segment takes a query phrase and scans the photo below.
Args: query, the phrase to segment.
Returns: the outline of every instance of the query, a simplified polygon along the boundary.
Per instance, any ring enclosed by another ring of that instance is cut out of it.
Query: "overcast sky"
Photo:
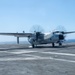
[[[75,31],[75,0],[0,0],[0,32],[20,32],[24,31],[26,32],[30,32],[31,27],[34,25],[40,25],[44,30],[46,32],[53,30],[59,26],[61,25],[62,26],[67,30],[65,31]],[[13,41],[17,39],[13,37],[0,36],[0,41]],[[75,38],[75,34],[70,34],[72,35],[68,35],[67,38],[71,38],[73,39]]]

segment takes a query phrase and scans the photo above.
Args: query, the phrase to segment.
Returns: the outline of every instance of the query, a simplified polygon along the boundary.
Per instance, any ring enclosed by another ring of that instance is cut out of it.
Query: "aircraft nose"
[[[59,35],[59,40],[64,40],[64,36],[63,35]]]

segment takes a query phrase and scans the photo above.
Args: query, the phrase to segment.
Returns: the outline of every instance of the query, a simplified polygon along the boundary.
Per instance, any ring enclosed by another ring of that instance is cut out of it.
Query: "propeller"
[[[42,34],[44,31],[44,29],[39,25],[33,25],[31,29],[30,30],[33,34],[34,32],[36,36],[36,40],[37,40],[43,37]]]
[[[65,34],[66,30],[64,26],[59,25],[58,27],[57,25],[57,27],[54,32],[54,33],[58,33]]]
[[[44,29],[39,25],[33,25],[30,30],[30,32],[35,33],[33,32],[38,32],[43,33],[44,31]]]

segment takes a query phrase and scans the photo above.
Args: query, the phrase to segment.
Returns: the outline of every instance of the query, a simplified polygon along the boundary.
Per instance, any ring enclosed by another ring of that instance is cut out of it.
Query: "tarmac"
[[[54,48],[49,45],[50,44],[46,45],[38,46],[37,48],[33,48],[29,45],[22,44],[16,45],[18,44],[0,44],[0,75],[75,75],[75,43],[68,43],[64,44],[64,45],[60,47],[57,44]]]

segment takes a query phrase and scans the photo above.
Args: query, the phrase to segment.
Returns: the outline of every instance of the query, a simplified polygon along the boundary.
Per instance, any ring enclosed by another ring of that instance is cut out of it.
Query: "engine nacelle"
[[[64,35],[60,34],[56,34],[58,33],[54,34],[50,37],[50,41],[52,42],[56,42],[57,43],[62,40],[64,40]]]
[[[36,40],[43,40],[44,39],[44,35],[40,32],[36,32]]]

